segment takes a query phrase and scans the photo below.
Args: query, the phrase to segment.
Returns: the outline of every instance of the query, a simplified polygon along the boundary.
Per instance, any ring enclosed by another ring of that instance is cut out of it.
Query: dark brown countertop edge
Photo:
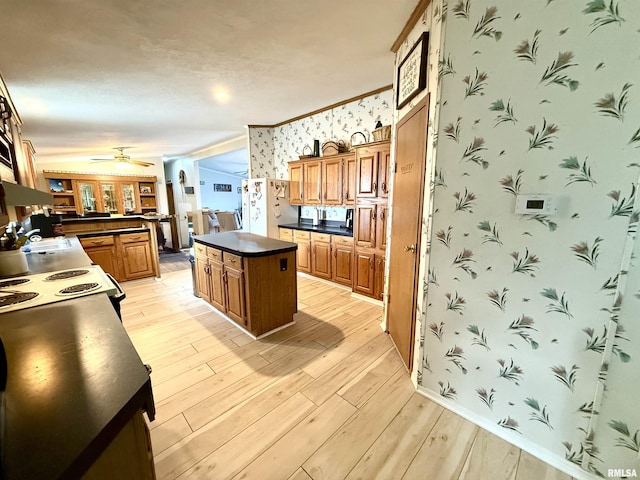
[[[80,238],[85,238],[102,236],[115,235],[125,234],[132,233],[140,233],[149,232],[149,228],[142,228],[128,228],[112,230],[108,230],[91,232],[83,233],[85,232],[78,232],[74,235]]]
[[[136,219],[143,221],[160,221],[163,217],[159,215],[157,216],[131,215],[126,216],[116,217],[113,216],[107,217],[93,217],[71,218],[62,219],[62,224],[82,223],[91,222],[123,221],[129,220]]]
[[[236,249],[210,241],[201,237],[208,237],[218,235],[224,235],[222,234],[208,234],[210,235],[196,236],[194,238],[194,242],[200,243],[206,246],[220,250],[229,253],[243,257],[263,257],[281,253],[285,253],[298,250],[297,244],[289,244],[292,246],[288,246],[279,248],[273,248],[260,252],[248,252]],[[225,233],[231,233],[230,231]],[[290,243],[289,241],[284,243]]]
[[[342,229],[339,227],[324,226],[322,225],[313,227],[311,224],[300,223],[298,224],[282,224],[277,226],[280,228],[286,228],[304,231],[322,233],[341,236],[353,238],[353,230]]]

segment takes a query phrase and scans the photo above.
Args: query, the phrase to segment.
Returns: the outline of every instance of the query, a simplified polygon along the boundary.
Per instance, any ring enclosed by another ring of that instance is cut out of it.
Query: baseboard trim
[[[368,302],[378,306],[383,306],[383,302],[380,300],[375,299],[352,291],[351,296],[354,298]]]
[[[551,466],[571,476],[577,480],[601,480],[599,477],[586,471],[574,464],[554,454],[523,438],[519,438],[511,435],[502,428],[497,425],[487,421],[482,417],[442,397],[438,394],[422,387],[418,386],[416,391],[420,394],[447,409],[506,441],[523,450]]]
[[[346,291],[351,291],[351,288],[341,284],[325,279],[303,272],[297,271],[297,275],[305,278],[313,280],[332,286],[339,288]]]

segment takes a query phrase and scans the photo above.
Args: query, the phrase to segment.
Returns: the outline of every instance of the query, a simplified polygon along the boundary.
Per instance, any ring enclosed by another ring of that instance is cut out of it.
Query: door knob
[[[405,253],[411,251],[409,252],[415,253],[415,250],[416,248],[414,244],[410,245],[405,245],[403,249]]]

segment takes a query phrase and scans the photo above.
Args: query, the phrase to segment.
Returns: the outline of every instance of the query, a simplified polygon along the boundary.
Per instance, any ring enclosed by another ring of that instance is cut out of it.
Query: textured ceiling
[[[0,35],[0,69],[24,124],[23,135],[34,143],[39,161],[109,157],[114,146],[132,146],[127,152],[133,159],[181,155],[245,133],[246,124],[272,124],[393,83],[393,55],[389,50],[416,5],[417,0],[178,0],[30,0],[3,2]],[[219,90],[229,95],[221,100],[215,95]]]

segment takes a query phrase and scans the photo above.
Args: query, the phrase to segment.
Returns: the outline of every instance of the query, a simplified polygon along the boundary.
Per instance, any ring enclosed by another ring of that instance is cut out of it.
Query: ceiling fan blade
[[[154,165],[153,163],[139,161],[137,160],[128,160],[129,163],[146,167]]]
[[[110,159],[90,159],[90,161],[94,163],[103,162],[112,162],[115,160],[112,158]]]

